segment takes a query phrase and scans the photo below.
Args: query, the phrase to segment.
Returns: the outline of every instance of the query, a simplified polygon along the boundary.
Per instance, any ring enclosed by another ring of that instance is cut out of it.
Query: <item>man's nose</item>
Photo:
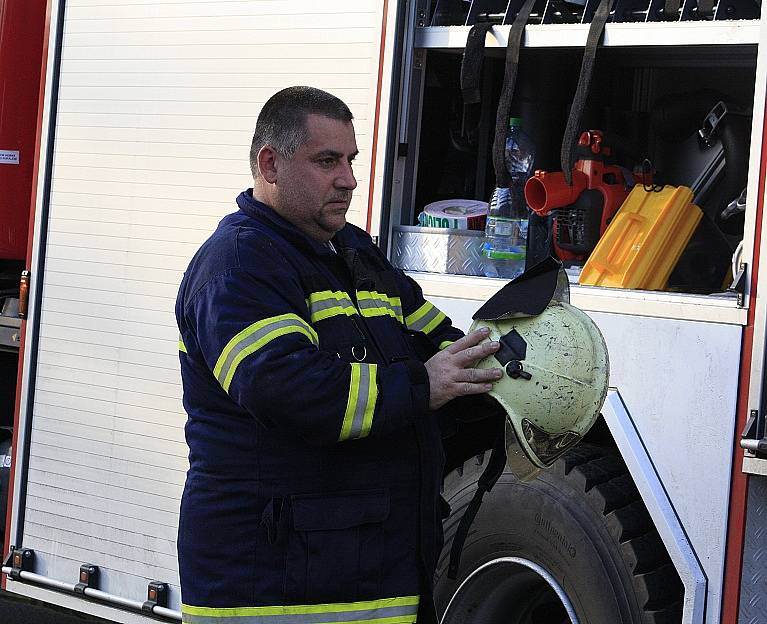
[[[342,165],[342,170],[336,179],[335,184],[337,188],[352,190],[356,188],[357,182],[353,172],[352,165],[349,161]]]

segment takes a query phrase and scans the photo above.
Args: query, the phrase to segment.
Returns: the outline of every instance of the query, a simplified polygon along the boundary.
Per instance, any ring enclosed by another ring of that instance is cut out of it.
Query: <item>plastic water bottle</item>
[[[489,213],[486,226],[486,238],[483,248],[483,255],[485,259],[485,275],[489,277],[501,277],[507,279],[512,279],[524,271],[525,264],[528,223],[528,210],[524,196],[524,187],[533,170],[535,155],[533,141],[521,130],[521,119],[511,117],[505,145],[505,165],[511,179],[510,187],[498,187],[494,190],[489,207]]]

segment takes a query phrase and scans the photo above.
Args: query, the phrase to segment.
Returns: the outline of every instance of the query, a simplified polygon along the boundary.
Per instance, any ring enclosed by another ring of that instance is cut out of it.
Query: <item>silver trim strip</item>
[[[143,611],[143,602],[136,601],[90,588],[85,588],[83,594],[88,597],[98,601],[137,611],[145,615],[149,615],[147,611]],[[63,582],[30,572],[21,571],[19,575],[21,580],[74,594],[75,584]],[[160,616],[177,621],[182,621],[181,613],[164,607],[156,606],[152,610],[152,615]],[[7,575],[11,573],[12,568],[3,566],[2,573]]]
[[[764,135],[767,64],[767,26],[762,26],[758,52],[754,90],[753,112],[748,181],[748,187],[742,262],[747,264],[746,281],[746,305],[754,305],[752,350],[750,356],[751,367],[750,371],[747,410],[762,410],[765,391],[764,376],[767,339],[767,304],[764,297],[752,298],[750,291],[753,272],[757,271],[758,282],[767,279],[767,206],[762,206],[761,223],[756,222],[757,203],[760,185],[763,181],[762,163],[762,153],[766,139]],[[744,456],[742,468],[742,472],[754,474],[767,474],[767,460]],[[754,256],[758,251],[754,248],[757,228],[760,227],[760,244],[758,265],[754,265]],[[767,14],[767,6],[762,5],[762,20]]]
[[[37,364],[37,336],[40,327],[42,288],[44,277],[44,263],[45,231],[47,227],[46,203],[50,200],[45,188],[52,175],[52,164],[49,153],[52,148],[51,141],[52,118],[57,106],[54,96],[56,92],[55,85],[59,78],[56,68],[60,59],[62,43],[59,39],[60,22],[63,18],[65,0],[52,0],[50,6],[47,55],[45,73],[45,87],[43,99],[42,122],[40,130],[39,163],[36,180],[36,200],[34,210],[34,222],[29,233],[32,242],[30,287],[23,358],[21,362],[22,376],[18,401],[19,409],[18,428],[14,453],[15,474],[13,483],[9,483],[11,512],[10,529],[11,543],[21,543],[23,526],[28,458],[27,451],[31,436],[32,401],[34,397],[34,382]]]
[[[703,569],[638,432],[617,389],[611,387],[602,409],[602,414],[625,462],[657,530],[682,581],[685,589],[682,624],[704,624],[708,581]],[[714,604],[713,609],[720,608]]]
[[[444,622],[454,601],[468,583],[478,574],[489,567],[505,563],[512,563],[524,566],[532,570],[544,579],[550,587],[554,590],[562,604],[565,608],[572,624],[579,624],[579,621],[572,605],[566,593],[551,574],[546,569],[535,563],[526,559],[517,557],[503,557],[486,562],[471,573],[461,584],[449,602],[444,614],[440,622]]]

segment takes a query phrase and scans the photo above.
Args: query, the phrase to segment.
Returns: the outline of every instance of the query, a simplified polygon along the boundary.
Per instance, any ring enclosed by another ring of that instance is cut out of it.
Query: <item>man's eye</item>
[[[336,162],[336,158],[324,158],[319,161],[320,165],[325,168],[330,168],[334,166]]]

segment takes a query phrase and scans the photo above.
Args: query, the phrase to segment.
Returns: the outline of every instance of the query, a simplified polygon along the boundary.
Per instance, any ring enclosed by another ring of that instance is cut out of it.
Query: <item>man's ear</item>
[[[277,180],[278,155],[272,146],[268,145],[264,145],[259,151],[257,158],[259,172],[266,182],[273,184]]]

